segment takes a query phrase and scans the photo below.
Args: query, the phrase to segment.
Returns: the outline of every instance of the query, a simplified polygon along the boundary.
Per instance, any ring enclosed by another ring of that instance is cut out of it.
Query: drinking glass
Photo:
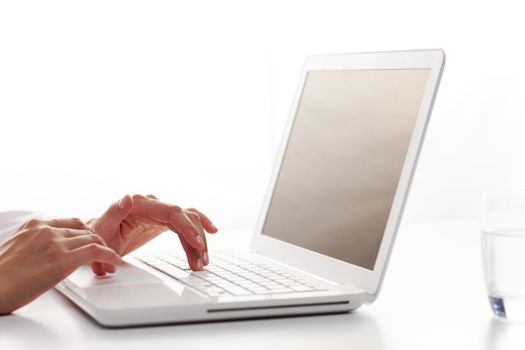
[[[512,320],[525,320],[525,190],[520,190],[485,194],[483,201],[481,240],[481,246],[485,281],[490,305],[494,314],[499,317]]]

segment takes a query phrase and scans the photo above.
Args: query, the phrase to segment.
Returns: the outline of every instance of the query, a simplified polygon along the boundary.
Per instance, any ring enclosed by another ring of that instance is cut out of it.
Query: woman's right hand
[[[79,219],[68,219],[42,220],[32,219],[27,222],[7,240],[0,245],[0,314],[8,314],[33,300],[55,285],[79,267],[95,262],[100,262],[115,265],[122,263],[121,257],[111,249],[107,247],[103,240]]]

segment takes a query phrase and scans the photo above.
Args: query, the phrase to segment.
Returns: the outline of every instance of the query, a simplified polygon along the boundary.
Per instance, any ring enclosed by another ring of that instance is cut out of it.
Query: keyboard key
[[[156,269],[162,272],[167,274],[172,277],[179,280],[190,276],[190,273],[179,268],[175,267],[171,265],[149,265]]]
[[[252,295],[253,293],[243,288],[236,286],[232,286],[234,287],[229,287],[225,288],[227,292],[231,293],[232,295],[239,296]]]

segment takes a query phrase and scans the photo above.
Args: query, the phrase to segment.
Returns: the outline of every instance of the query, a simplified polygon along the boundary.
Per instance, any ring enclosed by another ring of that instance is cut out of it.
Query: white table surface
[[[375,303],[364,306],[352,314],[332,315],[150,327],[111,330],[100,327],[53,289],[12,315],[0,317],[0,349],[171,349],[311,349],[334,348],[375,349],[525,349],[525,324],[498,320],[491,315],[486,297],[482,276],[478,231],[475,223],[461,222],[407,223],[401,228],[382,292]],[[210,246],[214,249],[231,244],[241,247],[247,247],[250,235],[224,234],[211,239]],[[146,248],[153,250],[169,241],[173,237],[163,237]]]

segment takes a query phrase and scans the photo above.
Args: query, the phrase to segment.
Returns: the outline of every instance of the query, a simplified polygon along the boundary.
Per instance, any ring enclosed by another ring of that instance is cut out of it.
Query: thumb
[[[119,231],[121,222],[128,216],[131,211],[133,204],[133,200],[131,196],[125,195],[122,199],[112,204],[100,218],[96,220],[95,231],[99,235],[105,240],[108,245],[118,253],[120,249],[116,246],[112,246],[115,244],[113,238],[120,233]],[[93,262],[90,267],[94,273],[98,275],[103,275],[107,272],[111,273],[115,272],[115,266],[99,262]]]
[[[98,226],[96,232],[104,238],[111,238],[106,236],[109,235],[114,234],[119,227],[121,223],[129,214],[132,208],[133,204],[133,200],[131,196],[125,195],[122,199],[112,204],[106,211],[97,221]]]

